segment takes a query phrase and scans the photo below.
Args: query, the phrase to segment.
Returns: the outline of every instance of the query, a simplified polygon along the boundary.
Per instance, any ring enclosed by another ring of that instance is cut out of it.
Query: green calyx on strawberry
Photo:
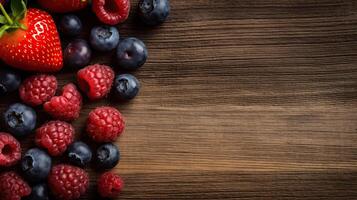
[[[3,14],[4,15],[0,15],[0,24],[4,24],[0,27],[0,39],[6,31],[11,31],[12,29],[16,29],[20,28],[25,30],[28,28],[27,27],[19,21],[21,20],[25,17],[27,9],[26,6],[26,2],[25,2],[21,0],[12,0],[11,3],[12,16],[8,15],[5,9],[1,3],[0,5],[0,9]]]
[[[56,26],[51,16],[47,12],[33,8],[26,9],[26,1],[22,0],[11,0],[11,5],[10,5],[12,13],[9,15],[0,3],[0,10],[2,14],[0,17],[0,24],[3,24],[0,28],[0,59],[2,60],[7,64],[16,68],[28,71],[45,72],[52,72],[59,71],[63,66],[62,50],[60,41]]]

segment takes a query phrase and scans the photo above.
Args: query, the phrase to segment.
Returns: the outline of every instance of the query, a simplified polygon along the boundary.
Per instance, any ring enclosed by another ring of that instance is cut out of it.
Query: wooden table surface
[[[172,12],[167,22],[158,28],[144,28],[136,23],[133,7],[132,17],[120,29],[122,37],[135,36],[144,40],[148,47],[150,55],[147,64],[135,74],[143,84],[139,97],[130,103],[120,104],[105,100],[85,104],[80,119],[73,123],[78,133],[82,132],[88,111],[99,105],[114,105],[122,111],[127,123],[126,131],[117,143],[121,147],[122,159],[115,171],[123,176],[127,186],[119,199],[206,199],[272,200],[280,199],[309,200],[350,200],[357,199],[357,2],[352,0],[171,0]],[[74,80],[75,75],[69,71],[58,75],[61,85]],[[95,199],[95,173],[91,171],[93,179],[90,192],[83,199]],[[109,63],[110,55],[98,54],[93,62]],[[9,100],[1,100],[4,106]]]

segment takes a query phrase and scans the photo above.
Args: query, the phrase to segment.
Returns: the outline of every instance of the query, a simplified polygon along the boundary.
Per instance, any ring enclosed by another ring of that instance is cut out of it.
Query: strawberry
[[[62,13],[71,12],[83,9],[84,8],[88,5],[89,0],[38,0],[37,2],[44,8],[49,10],[50,11],[58,13]]]
[[[61,45],[56,26],[51,16],[44,11],[34,8],[26,9],[26,5],[23,0],[11,0],[11,6],[12,14],[9,15],[0,3],[0,9],[4,17],[0,16],[0,24],[4,24],[0,28],[0,57],[4,62],[13,67],[28,71],[49,72],[59,71],[63,66],[63,61]]]

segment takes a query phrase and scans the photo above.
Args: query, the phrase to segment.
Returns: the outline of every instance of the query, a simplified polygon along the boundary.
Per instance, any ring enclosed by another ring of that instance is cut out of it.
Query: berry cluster
[[[85,129],[86,137],[90,138],[91,145],[77,139],[75,127],[70,123],[81,116],[81,109],[85,102],[100,100],[111,95],[118,101],[128,101],[137,96],[140,86],[139,80],[130,74],[115,74],[115,70],[110,66],[90,63],[94,51],[113,52],[115,56],[115,65],[121,70],[133,71],[143,66],[148,56],[147,48],[143,41],[133,37],[121,38],[119,31],[114,25],[124,22],[129,16],[130,0],[91,0],[92,11],[103,24],[93,27],[90,31],[88,41],[82,37],[84,29],[82,20],[74,14],[63,14],[57,24],[47,11],[55,13],[73,13],[90,5],[88,0],[40,0],[30,2],[44,9],[27,8],[24,0],[0,0],[1,21],[0,34],[0,60],[10,66],[23,71],[38,72],[24,78],[25,74],[14,69],[0,68],[0,95],[6,95],[17,91],[22,102],[11,104],[2,114],[1,119],[5,132],[0,132],[0,168],[13,167],[18,164],[21,174],[11,170],[0,173],[0,200],[48,200],[50,196],[60,200],[77,200],[88,190],[90,183],[85,167],[94,162],[95,169],[102,172],[97,182],[97,193],[104,198],[116,198],[122,191],[124,183],[121,177],[109,171],[119,164],[120,154],[119,147],[113,143],[122,135],[125,128],[125,122],[122,114],[115,107],[103,106],[93,109],[88,115]],[[169,15],[170,8],[168,0],[139,0],[138,15],[144,24],[152,26],[162,24]],[[55,75],[47,72],[58,72],[64,67],[76,72],[76,83],[65,83],[61,88]],[[29,149],[22,155],[22,149],[19,141],[33,133],[36,147]],[[41,109],[45,112],[45,118],[50,119],[41,125],[37,111]],[[69,42],[62,51],[61,37],[66,37]],[[53,160],[61,157],[60,164],[54,164]],[[12,14],[7,13],[6,8],[11,8]],[[96,146],[94,153],[90,146]]]

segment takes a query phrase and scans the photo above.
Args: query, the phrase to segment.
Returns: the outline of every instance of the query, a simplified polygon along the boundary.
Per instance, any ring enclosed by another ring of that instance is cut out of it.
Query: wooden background
[[[78,132],[82,132],[88,111],[99,105],[114,105],[121,110],[127,121],[126,131],[118,142],[123,157],[115,171],[124,177],[126,184],[125,190],[119,199],[208,199],[273,200],[279,199],[310,200],[324,199],[333,200],[357,200],[357,2],[351,0],[171,0],[172,12],[167,23],[158,28],[144,28],[134,20],[135,6],[128,22],[120,26],[122,37],[135,36],[144,40],[149,50],[149,60],[143,68],[135,73],[142,83],[141,95],[130,103],[120,104],[103,100],[85,105],[80,119],[74,122]],[[62,85],[75,79],[74,73],[64,72],[58,76]],[[109,64],[110,56],[97,53],[93,63],[100,62]],[[84,199],[95,199],[95,173],[91,172],[94,176],[90,192]],[[3,105],[9,102],[2,100]]]

